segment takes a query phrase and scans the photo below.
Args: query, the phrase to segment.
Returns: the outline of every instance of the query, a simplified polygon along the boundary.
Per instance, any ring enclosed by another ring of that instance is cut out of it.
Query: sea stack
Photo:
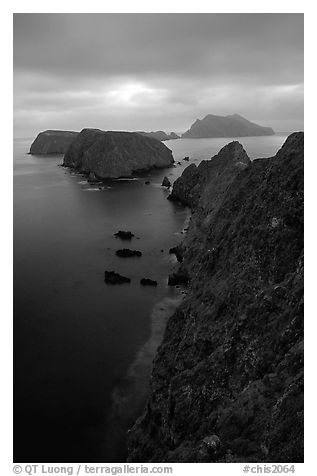
[[[68,148],[72,142],[77,136],[78,132],[69,131],[51,130],[47,130],[38,134],[38,135],[32,144],[30,148],[30,154],[35,155],[58,154],[65,154]]]
[[[172,151],[159,141],[150,137],[145,137],[137,133],[112,131],[104,131],[97,129],[83,129],[72,143],[64,157],[64,166],[73,168],[80,172],[89,174],[93,172],[96,178],[100,180],[120,178],[121,177],[130,177],[137,173],[148,171],[155,168],[160,168],[171,167],[174,162]]]

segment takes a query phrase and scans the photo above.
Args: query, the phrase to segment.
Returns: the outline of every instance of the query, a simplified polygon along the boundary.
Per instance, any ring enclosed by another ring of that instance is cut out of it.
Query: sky
[[[209,114],[226,115],[237,113],[256,123],[272,127],[277,131],[289,132],[303,129],[303,14],[272,13],[182,14],[90,14],[16,13],[14,19],[14,137],[32,137],[47,129],[80,130],[85,127],[93,127],[105,130],[159,130],[183,132],[197,119]]]

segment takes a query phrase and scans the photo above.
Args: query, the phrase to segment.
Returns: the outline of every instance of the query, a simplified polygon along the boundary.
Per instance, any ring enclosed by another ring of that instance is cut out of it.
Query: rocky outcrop
[[[193,208],[197,205],[202,195],[204,195],[202,199],[203,201],[202,206],[205,207],[215,206],[223,196],[223,193],[228,185],[232,183],[241,170],[245,168],[250,164],[250,160],[241,144],[237,141],[233,141],[221,149],[219,153],[210,160],[203,160],[198,167],[194,164],[189,165],[178,179],[174,183],[172,192],[168,198],[171,200],[178,201]]]
[[[142,252],[138,250],[132,250],[128,249],[124,248],[126,249],[121,249],[116,251],[116,255],[119,257],[127,258],[132,257],[140,257],[142,256]]]
[[[190,281],[187,294],[178,310],[168,321],[163,341],[157,353],[152,370],[150,395],[144,412],[129,433],[129,462],[303,462],[303,133],[293,133],[274,157],[250,162],[239,143],[231,143],[214,158],[203,165],[204,174],[190,166],[193,173],[192,180],[173,192],[192,206],[192,215],[187,235],[182,245],[183,262],[180,266],[187,271]]]
[[[58,154],[65,154],[73,140],[78,136],[78,132],[68,131],[48,130],[38,134],[38,135],[32,144],[30,148],[30,154],[35,155]]]
[[[115,237],[124,240],[131,240],[135,235],[130,231],[119,230],[119,231],[114,234]]]
[[[176,246],[171,248],[170,247],[169,254],[174,254],[176,257],[178,262],[182,262],[183,260],[183,254],[181,245]]]
[[[168,188],[171,186],[171,183],[169,179],[167,179],[169,178],[165,176],[163,179],[162,183],[161,185]]]
[[[138,131],[138,133],[142,135],[147,137],[151,137],[156,139],[160,141],[163,141],[175,139],[179,139],[180,138],[175,132],[171,132],[170,135],[163,131],[154,131],[150,132]]]
[[[77,137],[72,143],[64,157],[64,166],[71,167],[81,172],[88,174],[93,173],[96,178],[100,180],[117,178],[122,177],[131,177],[133,174],[150,170],[154,168],[163,168],[172,166],[174,162],[171,150],[163,144],[155,139],[148,137],[144,137],[140,134],[127,132],[109,131],[105,132],[97,129],[83,129]]]
[[[108,284],[119,284],[130,283],[131,281],[131,279],[127,277],[120,275],[120,274],[113,271],[105,271],[104,274],[104,281]]]
[[[149,278],[143,278],[140,280],[140,284],[144,286],[157,286],[157,284],[158,284],[156,280],[153,280]]]
[[[201,120],[197,119],[192,125],[189,130],[182,135],[183,138],[201,138],[224,137],[233,137],[256,136],[274,135],[273,129],[269,127],[264,127],[251,122],[237,114],[225,116],[219,116],[210,114]]]

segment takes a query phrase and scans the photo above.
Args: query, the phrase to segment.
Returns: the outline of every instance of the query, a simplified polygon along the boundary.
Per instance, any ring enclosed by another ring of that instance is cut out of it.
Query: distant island
[[[136,132],[147,137],[152,137],[160,141],[164,141],[174,139],[179,139],[180,137],[175,132],[171,132],[170,135],[163,131],[154,131],[150,132],[138,131]]]
[[[33,142],[30,148],[30,154],[34,155],[47,154],[64,154],[67,150],[72,141],[77,137],[78,133],[73,131],[50,130],[46,130],[38,134],[36,138]]]
[[[90,180],[98,180],[111,179],[123,177],[131,177],[133,174],[150,170],[154,168],[163,168],[172,166],[174,162],[173,156],[171,150],[157,140],[151,137],[146,137],[135,132],[107,131],[86,128],[82,130],[71,144],[68,149],[64,157],[64,166],[73,168],[80,172],[88,174]]]
[[[220,116],[209,114],[201,120],[197,119],[192,125],[189,130],[182,134],[182,138],[206,138],[229,137],[263,136],[274,135],[273,129],[269,127],[264,127],[251,122],[238,114],[236,114],[225,116]]]
[[[269,127],[264,127],[251,122],[237,114],[222,116],[212,115],[210,114],[201,120],[197,119],[192,125],[181,137],[184,138],[206,138],[229,137],[263,136],[274,135],[273,129]],[[35,155],[62,154],[66,154],[70,146],[80,133],[80,132],[56,130],[47,130],[39,133],[30,148],[30,154]],[[116,131],[121,134],[137,134],[146,138],[155,139],[160,142],[180,138],[175,132],[167,133],[162,130],[147,132],[143,131],[129,132]],[[113,130],[106,132],[110,134],[114,134]],[[96,131],[98,129],[88,129]],[[104,133],[105,131],[99,131]]]

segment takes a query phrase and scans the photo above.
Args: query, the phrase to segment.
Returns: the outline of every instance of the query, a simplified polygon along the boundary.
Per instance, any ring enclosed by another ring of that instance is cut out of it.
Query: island
[[[179,139],[180,137],[175,132],[171,132],[170,135],[163,131],[154,131],[150,132],[138,131],[136,132],[147,137],[152,137],[160,141],[165,141],[175,139]]]
[[[38,134],[36,138],[33,142],[30,148],[30,154],[33,155],[63,154],[65,154],[68,148],[72,142],[77,136],[78,132],[71,131],[53,130],[46,130]]]
[[[142,173],[157,168],[164,168],[171,167],[174,162],[172,151],[159,141],[150,137],[145,137],[140,134],[133,132],[109,131],[104,131],[97,129],[89,129],[87,128],[82,130],[71,144],[64,157],[63,166],[70,167],[82,173],[89,175],[90,180],[94,179],[101,180],[112,179],[124,177],[130,177],[138,173]]]
[[[182,303],[168,321],[163,340],[156,354],[150,382],[150,393],[144,411],[128,434],[128,462],[192,463],[205,462],[268,462],[272,463],[303,462],[303,178],[304,134],[299,132],[291,134],[274,157],[250,161],[242,145],[235,141],[227,145],[214,157],[196,166],[190,165],[173,186],[172,198],[190,206],[192,213],[188,231],[177,252],[180,257],[177,274],[188,278],[187,293]]]
[[[238,114],[223,116],[209,114],[201,120],[197,119],[186,132],[182,134],[182,138],[209,138],[232,137],[263,136],[274,135],[274,130],[270,127],[264,127],[251,122]]]

